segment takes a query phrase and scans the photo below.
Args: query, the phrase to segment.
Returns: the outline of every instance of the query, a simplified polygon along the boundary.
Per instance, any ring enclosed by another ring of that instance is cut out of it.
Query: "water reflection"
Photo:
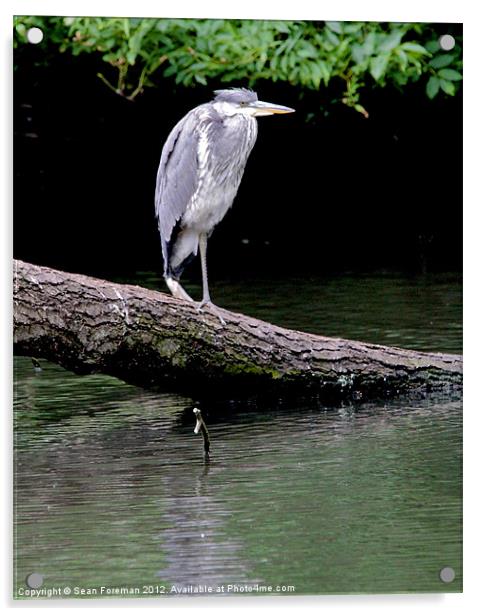
[[[131,387],[108,377],[76,377],[44,361],[42,374],[33,373],[29,360],[20,358],[15,361],[19,396],[16,402],[16,584],[22,584],[28,572],[39,571],[45,575],[45,584],[89,587],[156,584],[170,585],[292,584],[299,593],[348,592],[443,591],[461,589],[461,401],[435,399],[346,406],[342,408],[238,409],[234,417],[205,408],[213,445],[213,461],[205,466],[201,439],[193,433],[194,424],[190,400],[166,394],[155,394]],[[437,571],[447,563],[457,571],[457,579],[448,587],[442,587]],[[50,398],[56,395],[55,412],[44,414]],[[25,422],[25,400],[30,399],[29,422]],[[103,396],[97,397],[99,378],[103,380]]]
[[[165,493],[169,495],[166,499],[164,517],[167,527],[159,536],[161,548],[165,555],[166,566],[157,572],[160,578],[167,581],[169,587],[173,584],[177,586],[205,585],[215,587],[219,585],[250,581],[250,568],[240,554],[243,544],[241,538],[236,533],[232,536],[226,532],[227,519],[233,515],[228,502],[219,500],[216,479],[207,476],[211,473],[217,474],[211,465],[206,464],[193,473],[187,473],[176,482],[172,477],[166,480]]]

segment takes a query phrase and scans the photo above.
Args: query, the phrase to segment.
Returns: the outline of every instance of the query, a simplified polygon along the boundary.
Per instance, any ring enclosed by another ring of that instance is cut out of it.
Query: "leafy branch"
[[[237,84],[246,82],[252,86],[259,80],[283,81],[306,90],[323,92],[330,86],[338,92],[336,99],[367,117],[368,113],[362,104],[362,94],[368,87],[383,87],[389,84],[402,90],[408,83],[421,81],[429,99],[439,95],[454,96],[459,89],[462,78],[461,40],[456,37],[454,48],[447,53],[440,48],[439,37],[443,33],[438,25],[362,22],[329,22],[171,19],[26,17],[15,17],[14,43],[19,61],[27,45],[27,32],[30,27],[39,27],[44,31],[43,56],[45,64],[54,61],[58,52],[76,56],[87,53],[97,55],[109,68],[96,73],[110,90],[132,101],[148,87],[158,85],[163,77],[173,78],[176,83],[188,87],[215,81]]]

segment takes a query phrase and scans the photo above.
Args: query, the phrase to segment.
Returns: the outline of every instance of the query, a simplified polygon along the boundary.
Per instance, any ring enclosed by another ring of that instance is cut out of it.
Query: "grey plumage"
[[[289,108],[258,101],[256,93],[245,89],[217,90],[213,101],[194,108],[176,125],[168,137],[163,148],[157,178],[155,197],[155,206],[161,239],[165,279],[172,293],[184,299],[191,299],[177,282],[186,264],[201,249],[203,280],[203,304],[210,303],[207,281],[206,252],[207,238],[231,206],[239,187],[247,160],[256,140],[257,132],[256,116],[292,112]]]
[[[164,275],[177,279],[181,274],[183,265],[197,250],[196,238],[190,238],[192,250],[180,263],[171,261],[176,248],[177,237],[186,227],[183,217],[186,213],[197,213],[197,220],[190,223],[200,232],[210,233],[214,227],[213,220],[219,218],[219,213],[225,214],[232,204],[240,182],[248,156],[255,142],[257,131],[256,119],[236,114],[231,118],[224,119],[211,103],[195,107],[175,126],[164,146],[158,173],[156,195],[156,207],[164,259]],[[179,220],[180,226],[174,238],[172,235]],[[224,101],[218,93],[216,102]],[[198,203],[202,199],[206,199],[206,203]],[[179,251],[184,246],[178,246]]]
[[[214,92],[216,96],[215,95],[214,102],[228,102],[237,104],[246,105],[250,103],[254,103],[258,101],[258,97],[255,91],[244,88],[234,88],[228,89],[217,90]]]

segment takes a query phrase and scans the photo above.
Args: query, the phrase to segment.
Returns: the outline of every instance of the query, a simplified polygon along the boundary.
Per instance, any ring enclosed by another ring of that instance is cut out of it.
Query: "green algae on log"
[[[196,396],[212,391],[231,393],[237,397],[271,391],[277,394],[314,395],[321,401],[330,399],[389,397],[401,393],[427,391],[460,391],[462,386],[462,357],[457,355],[421,352],[316,335],[287,329],[243,315],[223,310],[224,325],[209,311],[199,312],[195,304],[176,299],[168,295],[136,286],[119,284],[14,260],[14,350],[15,354],[47,359],[77,373],[105,373],[139,386],[167,388]]]

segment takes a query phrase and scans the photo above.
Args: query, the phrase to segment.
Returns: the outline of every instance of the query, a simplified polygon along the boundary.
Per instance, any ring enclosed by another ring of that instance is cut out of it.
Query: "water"
[[[15,390],[15,553],[14,594],[24,597],[26,577],[34,571],[44,576],[43,589],[76,588],[106,596],[115,589],[137,589],[142,596],[212,590],[213,594],[263,591],[286,594],[381,592],[460,591],[462,587],[461,488],[462,410],[459,398],[404,399],[327,408],[303,403],[295,408],[288,403],[262,408],[246,401],[205,408],[212,443],[213,461],[205,465],[201,437],[194,435],[193,401],[175,394],[148,392],[103,375],[79,377],[41,360],[42,372],[35,371],[29,358],[14,359]],[[457,276],[410,278],[391,276],[352,277],[306,282],[234,284],[213,286],[213,295],[220,304],[284,325],[316,332],[427,350],[461,352],[461,285]],[[456,579],[448,585],[439,580],[439,570],[446,565],[455,569]],[[157,282],[144,275],[143,284]]]
[[[387,273],[371,275],[352,275],[328,276],[323,278],[253,279],[238,281],[210,281],[211,296],[215,303],[227,309],[243,313],[289,328],[329,336],[350,338],[367,342],[403,347],[424,351],[462,353],[462,282],[460,274],[452,273],[412,276]],[[160,276],[151,273],[140,273],[128,282],[155,289],[166,289]],[[202,299],[201,285],[187,281],[184,288],[195,298]]]

